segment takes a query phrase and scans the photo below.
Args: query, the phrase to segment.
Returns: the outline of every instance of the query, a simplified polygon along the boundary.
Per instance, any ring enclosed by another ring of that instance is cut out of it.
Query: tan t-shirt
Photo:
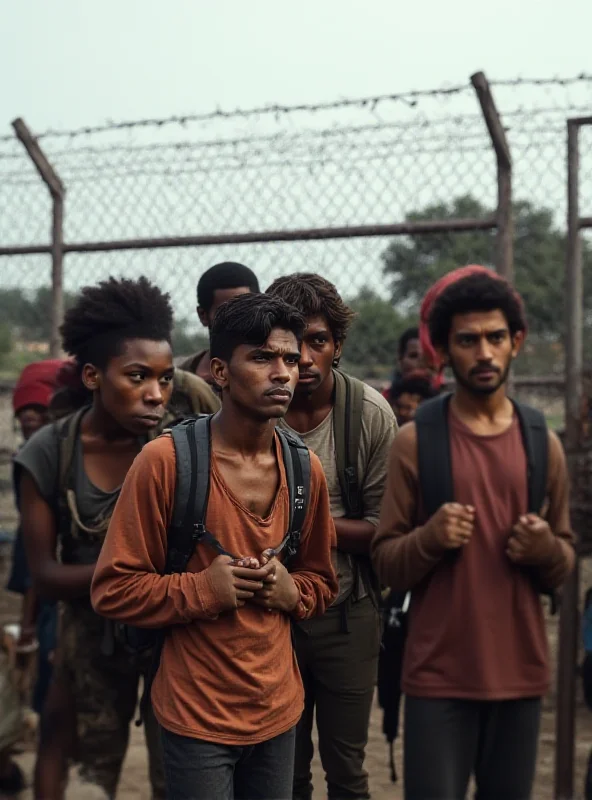
[[[388,456],[397,428],[395,416],[388,402],[373,388],[365,384],[364,389],[358,472],[361,477],[365,520],[377,526],[386,479]],[[294,431],[318,457],[322,465],[328,485],[332,517],[339,518],[345,515],[337,469],[334,432],[334,411],[329,414],[314,430],[304,433]],[[332,553],[333,564],[339,583],[339,593],[333,605],[341,603],[351,594],[354,587],[354,568],[352,556],[336,548]],[[366,596],[367,592],[360,578],[356,591],[357,600]],[[288,430],[292,430],[283,419],[278,424]]]
[[[574,538],[570,529],[567,473],[564,455],[557,437],[549,432],[549,452],[546,518],[557,540],[546,564],[528,569],[512,564],[505,552],[512,528],[527,511],[527,476],[526,459],[517,417],[506,431],[492,436],[478,436],[449,411],[452,474],[455,501],[476,507],[475,527],[470,542],[459,552],[444,551],[428,528],[419,497],[416,429],[413,423],[403,427],[391,450],[388,480],[378,529],[373,544],[373,557],[380,579],[396,590],[412,592],[402,683],[404,693],[422,697],[500,700],[542,695],[548,690],[549,676],[546,636],[541,602],[532,576],[536,575],[544,587],[560,586],[568,571],[567,547],[560,540],[571,545]]]
[[[303,710],[303,689],[291,642],[290,618],[280,611],[269,611],[249,603],[234,611],[222,612],[205,570],[218,554],[204,544],[197,547],[184,574],[162,575],[165,567],[167,532],[171,520],[176,482],[175,448],[170,437],[161,437],[144,447],[127,474],[95,571],[90,597],[97,613],[134,625],[168,628],[159,668],[151,691],[155,714],[163,727],[177,734],[230,745],[246,745],[265,741],[293,727]],[[289,568],[303,600],[293,615],[300,619],[322,613],[336,595],[337,584],[331,563],[331,549],[336,541],[326,483],[319,460],[311,453],[311,497],[298,551]],[[280,482],[274,505],[265,520],[251,513],[226,487],[213,453],[206,525],[228,551],[241,556],[258,556],[265,548],[279,546],[289,525],[288,489],[280,446],[276,436],[276,452],[280,469]]]

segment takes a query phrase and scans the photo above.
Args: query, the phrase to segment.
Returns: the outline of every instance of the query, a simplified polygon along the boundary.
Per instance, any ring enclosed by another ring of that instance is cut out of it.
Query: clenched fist
[[[526,514],[521,517],[513,529],[507,545],[506,554],[513,563],[537,566],[544,565],[553,555],[556,544],[556,539],[547,522],[535,514]]]
[[[445,549],[457,549],[465,546],[470,540],[474,527],[475,511],[474,507],[453,502],[442,505],[435,514],[431,517],[426,526],[429,527],[440,546]]]

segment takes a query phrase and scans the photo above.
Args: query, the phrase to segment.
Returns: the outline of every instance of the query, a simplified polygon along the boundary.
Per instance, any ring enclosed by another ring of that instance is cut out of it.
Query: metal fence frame
[[[66,189],[36,140],[22,119],[13,121],[13,128],[48,188],[53,200],[53,219],[50,245],[0,246],[0,256],[48,254],[52,255],[52,322],[50,342],[50,357],[59,357],[61,352],[59,330],[63,314],[63,268],[64,254],[71,252],[79,253],[254,243],[322,240],[364,237],[392,236],[492,230],[497,230],[496,253],[496,270],[511,281],[513,274],[512,168],[510,151],[502,122],[494,101],[489,82],[482,71],[471,76],[471,82],[477,97],[496,157],[497,173],[498,201],[495,213],[483,219],[476,218],[411,221],[401,223],[318,228],[252,231],[235,233],[66,243],[63,239],[64,200]]]
[[[592,227],[592,217],[581,217],[579,209],[579,133],[582,126],[592,126],[592,116],[567,119],[567,247],[566,270],[566,317],[565,446],[571,473],[577,468],[576,455],[584,445],[582,419],[583,371],[583,274],[580,230]],[[580,571],[579,556],[576,554],[576,565],[563,590],[560,617],[557,692],[555,792],[556,800],[570,800],[575,796],[574,783],[575,730],[577,663],[579,635],[579,595]]]

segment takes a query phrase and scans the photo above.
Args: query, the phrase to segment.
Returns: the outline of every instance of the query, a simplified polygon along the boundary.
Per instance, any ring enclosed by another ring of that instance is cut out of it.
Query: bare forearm
[[[42,563],[33,576],[35,590],[41,596],[51,600],[69,600],[89,595],[95,565],[77,565],[63,564],[53,560]]]
[[[355,520],[342,517],[333,519],[337,537],[337,543],[338,549],[344,552],[359,555],[367,555],[370,551],[370,547],[375,531],[375,526],[371,523],[365,520]]]
[[[29,588],[23,598],[21,614],[21,633],[25,631],[29,632],[35,628],[37,613],[38,601],[37,594],[34,588]]]

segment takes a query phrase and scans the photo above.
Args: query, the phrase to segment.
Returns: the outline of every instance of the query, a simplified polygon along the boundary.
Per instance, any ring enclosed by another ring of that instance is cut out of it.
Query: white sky
[[[592,2],[585,0],[497,0],[488,3],[469,0],[406,2],[399,0],[300,0],[296,3],[261,0],[109,0],[94,3],[78,0],[1,0],[0,53],[0,130],[9,131],[9,121],[22,115],[37,132],[49,127],[72,127],[112,120],[151,117],[262,104],[326,101],[342,96],[372,95],[416,88],[433,88],[446,83],[465,83],[471,73],[483,68],[491,78],[572,75],[591,67]]]

